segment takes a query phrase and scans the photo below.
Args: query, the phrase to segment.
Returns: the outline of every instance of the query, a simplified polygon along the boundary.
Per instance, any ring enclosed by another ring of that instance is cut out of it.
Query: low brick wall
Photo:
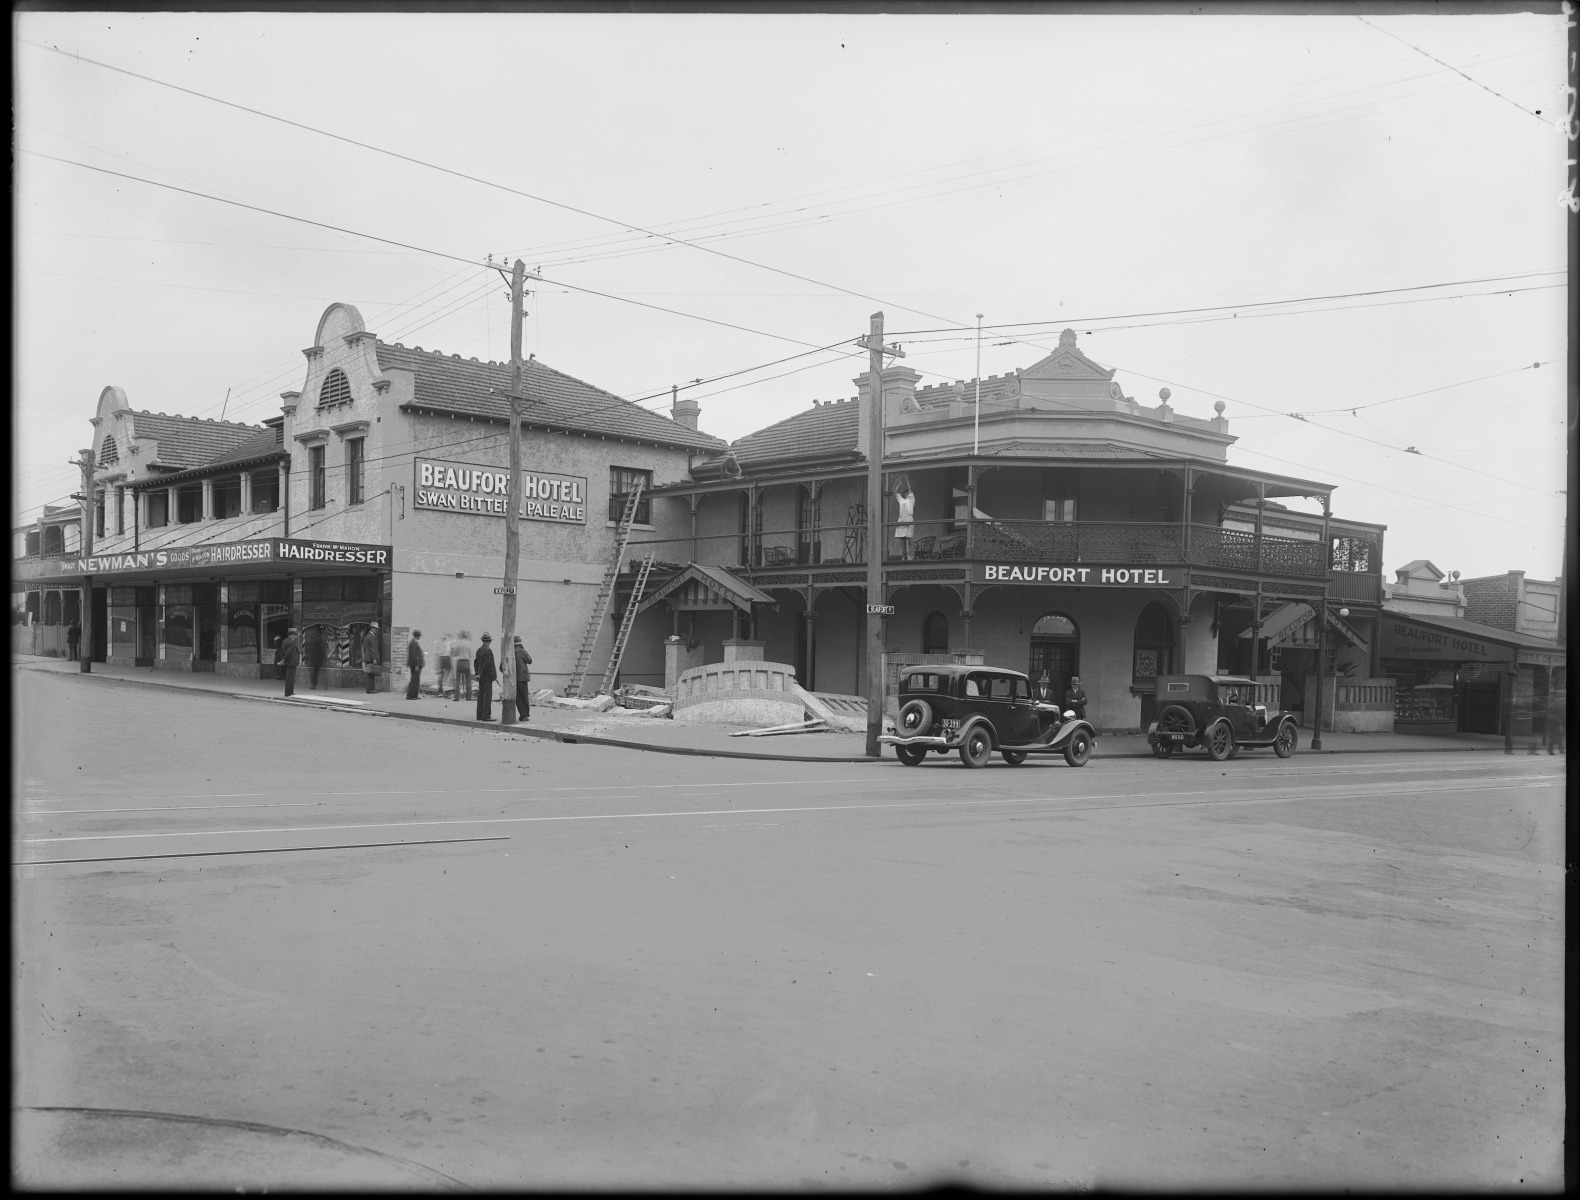
[[[684,671],[676,681],[673,717],[677,720],[737,723],[766,726],[790,723],[804,719],[806,708],[796,689],[795,669],[790,665],[763,661],[738,660],[733,662],[709,664]]]
[[[1394,731],[1395,697],[1394,680],[1386,677],[1330,677],[1325,680],[1326,686],[1323,697],[1323,729],[1338,732],[1390,732]],[[1316,694],[1316,676],[1308,675],[1306,681],[1308,701],[1304,725],[1310,726],[1312,702]]]

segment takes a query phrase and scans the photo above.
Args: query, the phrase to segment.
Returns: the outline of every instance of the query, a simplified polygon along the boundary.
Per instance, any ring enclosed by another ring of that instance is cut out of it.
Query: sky
[[[1546,580],[1560,573],[1565,516],[1565,30],[1558,14],[1402,15],[1312,15],[61,13],[14,13],[13,522],[68,499],[101,389],[121,386],[135,409],[261,422],[301,385],[319,316],[331,302],[351,302],[381,339],[488,360],[509,360],[509,289],[488,263],[520,259],[539,277],[529,283],[526,350],[551,367],[666,413],[672,384],[701,404],[701,429],[731,441],[824,401],[853,396],[873,311],[926,384],[1012,371],[1049,354],[1067,326],[1136,400],[1207,418],[1224,402],[1234,465],[1335,484],[1334,514],[1386,525],[1384,571],[1421,557],[1469,577],[1519,570]]]

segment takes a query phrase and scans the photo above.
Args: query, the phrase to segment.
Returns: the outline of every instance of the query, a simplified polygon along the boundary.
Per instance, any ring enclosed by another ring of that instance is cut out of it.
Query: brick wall
[[[1467,601],[1465,619],[1511,631],[1516,628],[1517,606],[1521,573],[1510,572],[1500,576],[1459,580]]]

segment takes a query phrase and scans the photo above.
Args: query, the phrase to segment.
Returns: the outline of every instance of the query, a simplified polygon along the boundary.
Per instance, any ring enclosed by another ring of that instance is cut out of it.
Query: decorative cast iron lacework
[[[1372,569],[1371,565],[1375,544],[1368,538],[1343,536],[1332,538],[1331,570],[1338,571],[1360,573],[1369,573]]]
[[[936,568],[930,569],[889,570],[885,574],[889,581],[936,581],[949,580],[958,581],[967,578],[967,572],[962,568]]]
[[[819,574],[814,581],[820,586],[849,583],[865,583],[867,577],[865,573],[849,572],[837,572],[839,573]]]
[[[352,397],[348,378],[340,368],[334,368],[328,373],[321,386],[318,407],[322,408],[351,403]]]
[[[1203,574],[1191,571],[1189,585],[1193,588],[1227,591],[1245,594],[1253,594],[1257,588],[1254,581]]]

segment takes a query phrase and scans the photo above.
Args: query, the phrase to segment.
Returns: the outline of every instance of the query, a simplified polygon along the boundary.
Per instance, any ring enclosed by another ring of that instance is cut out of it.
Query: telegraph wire
[[[1532,116],[1545,125],[1549,124],[1541,116],[1539,111],[1533,111],[1477,80],[1459,68],[1440,59],[1358,14],[1356,19],[1378,32],[1395,39],[1419,54],[1433,61],[1516,108],[1523,113]]]

